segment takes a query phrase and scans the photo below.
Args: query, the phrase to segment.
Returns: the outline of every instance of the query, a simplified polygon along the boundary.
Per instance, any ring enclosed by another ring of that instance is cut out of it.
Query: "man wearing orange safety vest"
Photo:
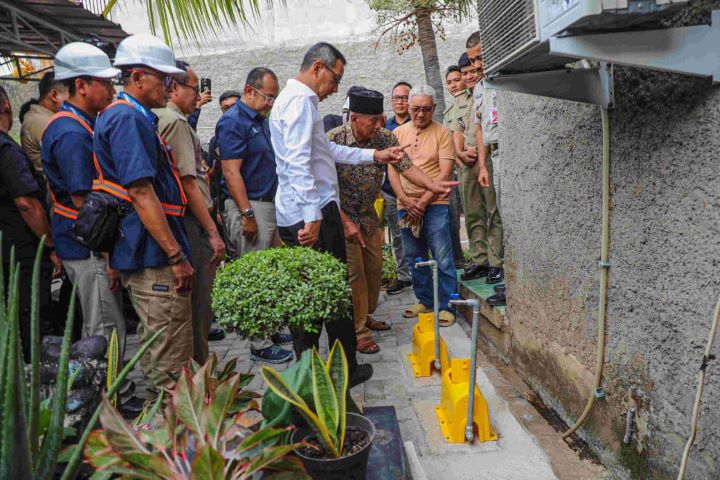
[[[150,401],[160,388],[172,387],[177,376],[193,355],[193,339],[191,301],[194,271],[189,261],[190,249],[182,218],[185,212],[186,198],[170,151],[157,131],[157,117],[150,109],[166,107],[175,78],[183,80],[184,72],[176,67],[173,51],[158,38],[145,34],[137,34],[127,38],[119,44],[114,64],[120,70],[124,91],[118,95],[118,100],[101,112],[95,125],[94,146],[98,176],[93,188],[110,193],[133,207],[122,220],[121,229],[110,256],[110,265],[121,272],[123,285],[128,289],[135,309],[140,319],[138,333],[141,344],[162,327],[167,327],[142,358],[142,368],[149,381],[148,393]]]
[[[78,242],[72,232],[72,227],[86,195],[91,190],[96,173],[93,162],[93,130],[97,115],[112,102],[115,92],[113,81],[120,72],[111,66],[109,57],[100,49],[87,43],[73,42],[60,49],[55,58],[55,79],[62,82],[68,89],[69,96],[58,112],[51,118],[42,138],[41,158],[53,201],[53,213],[51,224],[57,254],[63,262],[70,281],[75,285],[83,314],[82,337],[102,335],[109,340],[113,330],[117,330],[121,361],[124,350],[126,330],[122,307],[122,298],[119,272],[110,267],[107,253],[93,252]]]

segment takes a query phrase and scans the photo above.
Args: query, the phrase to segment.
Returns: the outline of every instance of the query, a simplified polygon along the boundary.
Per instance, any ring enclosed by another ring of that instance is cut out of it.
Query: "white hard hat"
[[[138,65],[143,65],[167,74],[174,75],[183,75],[186,73],[175,66],[175,57],[172,50],[158,38],[148,34],[140,33],[128,37],[121,42],[118,46],[114,62],[115,67]]]
[[[87,43],[81,42],[75,42],[64,45],[58,52],[55,57],[54,64],[55,80],[63,80],[81,76],[88,76],[100,78],[111,78],[119,75],[120,71],[112,67],[109,58],[103,51],[96,47]]]

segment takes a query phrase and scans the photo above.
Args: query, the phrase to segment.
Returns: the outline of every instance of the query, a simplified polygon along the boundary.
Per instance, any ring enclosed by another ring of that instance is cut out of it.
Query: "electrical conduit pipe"
[[[563,440],[567,438],[580,428],[589,416],[596,398],[596,391],[601,387],[605,356],[605,335],[607,304],[608,275],[610,266],[608,256],[609,242],[610,186],[610,131],[608,110],[601,106],[602,130],[602,152],[603,156],[602,167],[602,221],[600,271],[600,287],[597,340],[595,376],[594,381],[594,388],[591,392],[584,410],[574,425],[562,435]]]

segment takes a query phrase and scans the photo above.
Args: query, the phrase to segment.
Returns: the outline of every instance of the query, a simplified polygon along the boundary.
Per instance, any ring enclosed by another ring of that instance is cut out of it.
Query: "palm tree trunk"
[[[443,83],[440,68],[435,36],[431,18],[431,10],[421,8],[416,11],[416,17],[418,28],[418,41],[421,51],[427,84],[436,90],[436,107],[434,117],[436,121],[442,122],[442,118],[445,107]]]

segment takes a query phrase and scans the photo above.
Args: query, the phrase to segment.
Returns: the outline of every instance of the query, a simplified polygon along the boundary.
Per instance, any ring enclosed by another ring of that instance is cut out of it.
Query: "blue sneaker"
[[[279,346],[286,345],[293,345],[293,340],[292,335],[285,333],[279,332],[271,336],[271,339],[275,345]]]
[[[293,352],[285,350],[275,345],[259,350],[250,349],[250,361],[259,361],[274,364],[280,364],[290,362],[293,357]]]

